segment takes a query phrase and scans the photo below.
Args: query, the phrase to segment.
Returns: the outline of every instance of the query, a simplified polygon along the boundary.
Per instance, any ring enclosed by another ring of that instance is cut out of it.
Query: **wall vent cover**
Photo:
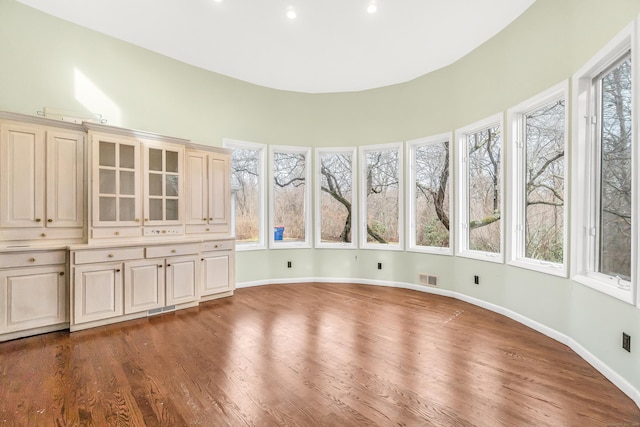
[[[424,273],[420,273],[418,279],[418,281],[420,285],[436,287],[438,286],[438,277],[433,275],[431,275]]]

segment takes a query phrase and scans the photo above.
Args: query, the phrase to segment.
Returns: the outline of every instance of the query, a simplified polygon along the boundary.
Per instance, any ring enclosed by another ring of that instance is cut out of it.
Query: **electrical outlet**
[[[382,268],[382,263],[380,262],[379,261],[377,266],[378,270],[381,270]]]
[[[631,336],[623,332],[622,337],[622,348],[627,351],[630,352],[631,340]]]
[[[293,262],[289,261],[287,263],[287,268],[292,268],[292,263]]]
[[[479,277],[478,275],[474,275],[474,283],[475,285],[479,285]]]

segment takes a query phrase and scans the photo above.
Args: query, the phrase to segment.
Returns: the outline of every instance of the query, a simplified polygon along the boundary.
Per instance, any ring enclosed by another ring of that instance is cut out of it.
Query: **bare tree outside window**
[[[259,242],[260,232],[260,214],[262,201],[260,195],[260,169],[261,149],[254,149],[235,147],[232,152],[231,159],[231,176],[232,186],[236,189],[235,194],[235,234],[237,243],[254,243]]]
[[[563,263],[564,201],[564,163],[565,127],[565,101],[562,99],[545,105],[524,115],[525,147],[526,164],[524,188],[525,194],[525,258],[558,263]]]
[[[449,247],[449,154],[449,141],[445,141],[417,146],[414,151],[415,171],[415,236],[415,245],[445,248]]]
[[[600,97],[600,183],[599,236],[599,271],[605,274],[619,277],[627,281],[631,280],[632,182],[632,141],[631,132],[632,114],[631,59],[628,55],[624,60],[605,71],[599,80]]]
[[[284,227],[283,241],[292,242],[304,242],[306,238],[306,189],[307,157],[306,153],[280,151],[273,151],[273,223],[275,227]]]
[[[320,182],[320,241],[327,243],[352,243],[352,215],[353,193],[353,153],[324,152],[319,154]]]
[[[492,253],[501,253],[501,236],[500,225],[501,215],[500,208],[501,204],[500,183],[501,141],[501,131],[500,126],[495,126],[466,135],[466,148],[468,159],[468,216],[470,220],[468,226],[468,249]]]
[[[366,217],[367,243],[399,244],[400,234],[399,226],[400,198],[400,150],[395,148],[372,151],[366,151],[365,162],[365,171]]]

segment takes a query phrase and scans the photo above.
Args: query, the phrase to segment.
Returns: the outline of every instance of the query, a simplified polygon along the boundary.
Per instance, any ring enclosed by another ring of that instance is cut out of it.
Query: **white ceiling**
[[[213,0],[17,0],[39,10],[190,64],[245,81],[276,89],[313,93],[356,91],[405,82],[455,62],[499,32],[528,8],[535,0],[223,0],[218,2]],[[378,9],[373,15],[366,11],[372,1],[376,2]],[[298,13],[295,20],[288,19],[286,14],[290,7]]]

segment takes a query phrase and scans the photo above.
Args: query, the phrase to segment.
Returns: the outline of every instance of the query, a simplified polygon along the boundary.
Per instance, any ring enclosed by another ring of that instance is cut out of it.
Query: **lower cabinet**
[[[203,246],[201,259],[202,279],[201,295],[202,299],[211,299],[231,295],[235,288],[235,254],[234,249],[235,245],[235,241],[209,241],[203,242]]]
[[[76,267],[74,275],[74,296],[73,300],[74,310],[74,317],[72,323],[76,324],[107,319],[123,315],[122,284],[122,263],[105,263]]]

